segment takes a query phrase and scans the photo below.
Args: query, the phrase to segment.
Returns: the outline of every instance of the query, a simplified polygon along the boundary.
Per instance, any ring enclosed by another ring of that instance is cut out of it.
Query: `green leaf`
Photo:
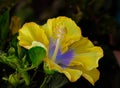
[[[45,57],[46,55],[46,50],[43,48],[39,46],[34,46],[36,47],[31,48],[28,52],[30,59],[32,63],[32,67],[35,68],[33,67],[38,67]]]
[[[0,45],[0,49],[3,49],[4,48],[7,41],[6,42],[7,38],[9,29],[9,10],[5,11],[1,16],[0,14],[0,43],[1,41]]]

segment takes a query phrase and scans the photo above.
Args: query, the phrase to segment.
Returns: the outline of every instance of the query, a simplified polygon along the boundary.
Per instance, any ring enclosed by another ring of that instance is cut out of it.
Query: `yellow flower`
[[[51,19],[48,19],[47,23],[42,26],[40,26],[33,22],[28,23],[24,24],[22,28],[19,31],[19,35],[18,37],[19,41],[19,45],[23,46],[23,47],[28,49],[34,46],[41,46],[45,48],[47,52],[46,58],[44,58],[44,61],[49,69],[50,70],[54,70],[64,74],[70,80],[68,81],[74,82],[78,80],[81,76],[85,77],[90,83],[94,85],[94,84],[99,78],[100,73],[99,72],[96,68],[98,67],[98,63],[99,59],[103,56],[103,51],[100,47],[96,46],[93,45],[91,41],[87,38],[83,37],[81,34],[81,30],[75,23],[72,19],[62,16],[59,17]]]

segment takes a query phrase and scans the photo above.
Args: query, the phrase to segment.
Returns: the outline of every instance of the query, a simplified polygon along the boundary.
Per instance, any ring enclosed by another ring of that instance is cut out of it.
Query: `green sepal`
[[[9,56],[14,55],[15,55],[15,49],[12,47],[10,47],[10,49],[8,51]]]
[[[29,57],[31,61],[32,65],[31,67],[34,68],[39,66],[45,57],[46,55],[46,50],[43,48],[39,46],[34,46],[36,47],[32,47],[32,48],[28,50]]]
[[[45,73],[48,74],[54,74],[56,72],[54,70],[50,70],[48,66],[47,67],[47,63],[44,62],[44,64],[43,68]]]
[[[13,74],[9,75],[8,81],[14,86],[17,86],[19,83],[19,79],[17,74]]]

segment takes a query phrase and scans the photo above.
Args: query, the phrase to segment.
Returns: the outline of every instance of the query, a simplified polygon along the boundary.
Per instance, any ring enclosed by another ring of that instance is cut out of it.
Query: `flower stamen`
[[[55,33],[57,38],[56,40],[56,44],[54,52],[52,57],[52,61],[54,61],[55,63],[56,58],[60,45],[62,38],[65,36],[66,32],[67,32],[65,27],[63,26],[62,26],[58,28],[57,29]]]
[[[56,41],[56,44],[54,52],[52,57],[52,61],[54,61],[55,63],[56,58],[59,48],[60,43],[60,39],[59,37]]]

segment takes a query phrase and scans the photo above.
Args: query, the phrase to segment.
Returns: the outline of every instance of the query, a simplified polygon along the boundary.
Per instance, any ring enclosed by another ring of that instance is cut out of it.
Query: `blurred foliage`
[[[3,11],[6,9],[13,7],[18,2],[18,0],[10,0],[8,1],[8,0],[0,0],[0,12]],[[20,1],[20,0],[19,0]]]
[[[0,49],[3,49],[5,46],[7,42],[7,40],[9,29],[8,31],[9,27],[9,10],[5,11],[1,16],[0,14],[0,42],[2,42],[0,45]]]
[[[17,83],[20,87],[21,88],[25,88],[29,86],[25,86],[24,81],[25,81],[28,85],[31,80],[31,85],[30,83],[31,88],[36,88],[42,84],[42,81],[44,81],[40,79],[47,74],[41,72],[42,68],[40,64],[42,58],[39,58],[39,54],[38,56],[31,55],[30,53],[33,52],[35,53],[43,53],[43,58],[45,53],[44,51],[41,47],[35,47],[28,51],[25,50],[19,46],[18,47],[17,40],[17,32],[23,23],[31,21],[38,22],[36,23],[43,24],[49,18],[60,16],[60,15],[69,17],[73,19],[81,28],[83,35],[87,37],[91,40],[92,40],[95,45],[99,45],[103,47],[105,55],[104,59],[100,61],[100,70],[102,75],[100,80],[98,82],[94,88],[106,88],[115,88],[109,85],[113,85],[110,80],[105,80],[112,76],[111,74],[112,74],[111,70],[113,71],[117,69],[116,65],[117,66],[114,55],[112,55],[112,49],[116,49],[120,50],[120,45],[119,47],[120,41],[120,33],[119,26],[114,16],[115,16],[115,11],[116,9],[113,4],[118,2],[112,0],[0,0],[0,63],[1,61],[0,66],[2,66],[2,64],[7,64],[0,68],[1,72],[5,69],[6,74],[1,73],[0,85],[1,87],[6,85],[7,84],[8,88],[11,87],[11,83],[14,87],[20,88],[16,85]],[[56,88],[50,86],[53,85],[55,86],[58,85],[58,88],[64,86],[62,85],[66,85],[63,88],[79,88],[79,86],[83,86],[80,88],[93,88],[89,83],[84,81],[84,79],[80,79],[75,83],[70,84],[61,74],[56,74],[47,78],[44,80],[49,80],[43,84],[44,87],[51,88]],[[6,83],[2,81],[1,82],[2,78],[10,83],[7,83]],[[39,64],[35,59],[39,59],[40,63]],[[30,81],[28,77],[33,77]],[[12,69],[12,71],[10,71],[6,68]],[[40,52],[41,48],[44,52]],[[54,77],[54,76],[58,75],[58,78]],[[37,48],[37,52],[35,50],[35,48]],[[28,57],[32,57],[29,60]],[[106,63],[110,63],[107,66]],[[44,74],[39,76],[38,74]],[[59,81],[55,81],[59,79]],[[82,82],[84,82],[84,86],[83,84]],[[17,17],[14,19],[12,18]],[[106,84],[102,83],[105,82]],[[30,73],[29,75],[27,74]],[[62,81],[61,83],[59,82]]]

